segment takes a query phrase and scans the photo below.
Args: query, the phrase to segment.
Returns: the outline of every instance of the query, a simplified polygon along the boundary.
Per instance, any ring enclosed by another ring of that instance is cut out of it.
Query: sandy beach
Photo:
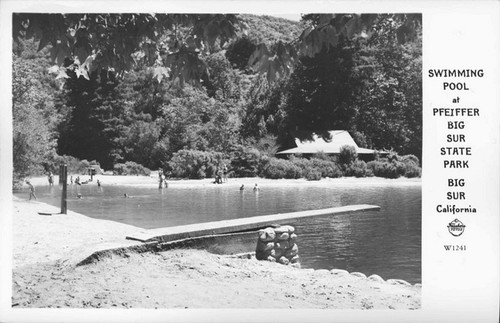
[[[13,198],[13,292],[12,303],[15,308],[44,308],[51,307],[74,308],[291,308],[314,309],[419,309],[421,305],[421,284],[412,285],[400,280],[383,280],[375,275],[368,277],[361,273],[349,273],[343,270],[323,270],[301,269],[246,257],[215,255],[203,250],[179,249],[156,253],[137,253],[132,251],[120,254],[113,254],[96,262],[81,266],[74,265],[94,250],[138,244],[124,237],[140,229],[133,226],[104,220],[93,219],[69,210],[67,215],[57,214],[59,209],[40,202]],[[304,180],[271,180],[247,178],[243,179],[231,179],[225,185],[276,185],[336,185],[348,185],[353,182],[370,185],[420,185],[420,179],[405,179],[389,180],[377,178],[356,179],[352,178],[328,179],[312,182]],[[136,176],[96,176],[105,185],[157,185],[157,177],[154,173],[150,177]],[[169,181],[169,188],[203,185],[207,187],[215,186],[210,179]],[[45,185],[47,178],[32,178],[33,185]],[[40,211],[52,215],[39,215]]]
[[[251,178],[229,178],[228,181],[219,185],[238,187],[243,184],[245,187],[252,188],[256,182],[259,186],[290,186],[305,185],[313,187],[324,187],[334,185],[339,186],[356,184],[357,185],[383,186],[388,185],[408,186],[417,185],[421,185],[421,178],[405,178],[391,179],[376,177],[370,177],[358,178],[352,177],[330,178],[324,178],[318,181],[309,181],[303,178],[297,179],[270,179],[249,177]],[[152,172],[150,176],[97,175],[92,178],[94,184],[99,180],[103,186],[110,185],[122,185],[145,186],[157,187],[158,183],[158,176],[157,172]],[[214,178],[207,178],[203,179],[166,179],[170,188],[207,187],[216,187],[220,184],[214,184]],[[33,177],[30,180],[33,185],[48,185],[47,177]],[[91,178],[88,176],[80,176],[82,182]],[[59,183],[57,174],[54,178],[54,183]],[[72,178],[76,178],[75,174]]]

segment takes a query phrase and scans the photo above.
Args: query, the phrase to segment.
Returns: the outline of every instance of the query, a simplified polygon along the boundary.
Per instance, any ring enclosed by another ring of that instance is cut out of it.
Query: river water
[[[144,228],[154,228],[245,217],[359,204],[370,204],[382,206],[380,211],[315,218],[295,225],[298,238],[299,251],[302,268],[327,269],[337,268],[362,272],[367,275],[376,274],[385,279],[403,279],[411,283],[421,283],[421,187],[419,183],[409,185],[387,184],[340,185],[329,187],[264,187],[258,192],[248,189],[240,192],[238,188],[221,185],[210,187],[156,189],[150,187],[116,186],[98,187],[93,183],[80,186],[68,185],[68,209],[95,218],[111,220]],[[39,200],[52,205],[60,206],[60,187],[38,186],[36,193]],[[25,199],[26,192],[14,194]],[[76,197],[80,192],[82,199]],[[131,198],[124,198],[125,193]]]

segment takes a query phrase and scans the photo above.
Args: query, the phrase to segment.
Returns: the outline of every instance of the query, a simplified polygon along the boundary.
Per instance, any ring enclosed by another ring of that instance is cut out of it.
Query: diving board
[[[242,232],[256,230],[270,226],[277,225],[292,224],[311,217],[337,215],[380,210],[379,206],[362,204],[364,205],[354,205],[330,208],[269,215],[251,217],[194,224],[145,230],[126,237],[126,239],[144,242],[154,242],[152,241],[165,242],[211,235]]]

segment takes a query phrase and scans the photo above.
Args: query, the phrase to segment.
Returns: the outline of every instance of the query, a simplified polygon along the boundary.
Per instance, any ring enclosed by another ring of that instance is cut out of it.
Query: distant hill
[[[233,67],[242,70],[246,70],[249,58],[256,48],[257,44],[266,44],[268,48],[272,48],[278,41],[288,43],[298,38],[306,27],[306,23],[294,21],[282,18],[264,15],[260,16],[248,14],[242,14],[237,16],[245,27],[245,31],[241,33],[240,38],[230,45],[226,54]]]
[[[260,16],[248,14],[243,14],[238,16],[247,27],[246,32],[249,39],[253,44],[265,43],[271,45],[280,40],[284,42],[289,42],[299,37],[305,27],[305,23],[285,19],[266,15]]]

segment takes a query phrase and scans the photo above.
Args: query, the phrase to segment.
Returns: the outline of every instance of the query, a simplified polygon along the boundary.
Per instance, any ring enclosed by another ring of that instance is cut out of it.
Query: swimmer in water
[[[83,197],[81,193],[78,193],[77,196],[78,199],[82,199]]]
[[[258,191],[261,189],[258,187],[258,183],[257,185],[256,183],[253,189],[253,191]]]
[[[243,191],[244,189],[244,184],[242,184],[240,188],[240,191]]]
[[[124,193],[124,198],[129,198],[129,195],[126,193]]]

